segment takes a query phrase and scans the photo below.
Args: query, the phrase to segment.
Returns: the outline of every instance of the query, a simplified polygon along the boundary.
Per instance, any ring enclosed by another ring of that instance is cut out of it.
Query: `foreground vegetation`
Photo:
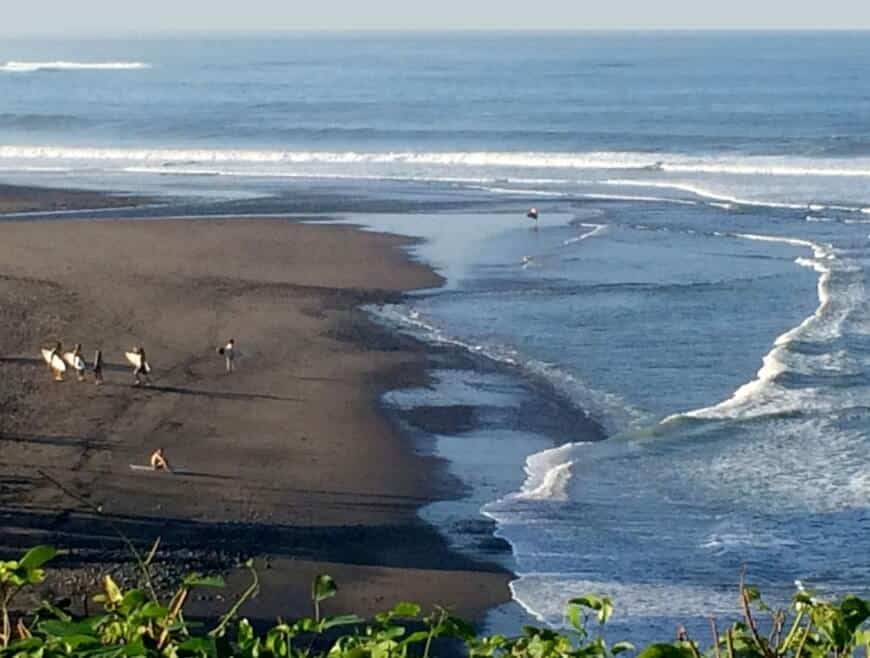
[[[280,620],[265,633],[257,633],[246,619],[237,617],[241,606],[257,589],[257,574],[251,567],[252,584],[213,627],[207,628],[185,620],[184,607],[193,589],[224,586],[220,578],[190,575],[170,597],[159,597],[150,578],[156,543],[147,557],[134,552],[139,567],[141,587],[124,591],[107,575],[102,578],[101,589],[92,599],[103,608],[99,615],[77,616],[57,603],[46,602],[17,616],[10,613],[17,595],[45,580],[44,565],[56,555],[56,550],[43,545],[30,550],[19,560],[0,562],[0,657],[47,658],[58,656],[105,658],[140,656],[223,658],[428,658],[445,651],[480,658],[610,658],[624,652],[638,653],[638,658],[840,658],[870,656],[870,602],[851,595],[835,602],[823,601],[801,589],[788,610],[770,610],[753,587],[741,583],[737,603],[742,620],[721,631],[712,618],[710,647],[705,650],[683,631],[673,643],[636,648],[627,642],[607,643],[601,631],[613,611],[608,598],[590,595],[568,601],[565,631],[526,626],[517,637],[477,635],[471,626],[440,608],[425,616],[418,605],[404,602],[368,621],[352,615],[332,617],[322,615],[321,605],[338,590],[330,576],[318,575],[312,586],[312,617],[291,621]]]

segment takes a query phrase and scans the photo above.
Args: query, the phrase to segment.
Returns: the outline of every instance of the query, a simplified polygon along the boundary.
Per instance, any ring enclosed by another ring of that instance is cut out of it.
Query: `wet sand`
[[[111,195],[96,191],[51,189],[27,186],[0,184],[0,213],[54,212],[87,209],[100,209],[124,207],[139,205],[149,202],[146,198],[125,194]]]
[[[406,238],[284,220],[247,218],[243,220],[66,220],[0,222],[0,545],[5,554],[40,541],[72,548],[63,561],[72,569],[130,559],[108,521],[143,546],[161,536],[161,558],[169,564],[219,566],[257,556],[263,582],[260,595],[244,612],[261,619],[307,611],[310,579],[316,571],[332,573],[344,589],[329,611],[369,613],[403,599],[450,606],[472,618],[509,599],[508,574],[496,565],[456,555],[415,513],[422,504],[459,493],[439,461],[421,456],[379,411],[376,402],[385,389],[424,382],[426,355],[418,344],[374,326],[358,306],[395,300],[408,290],[438,286],[440,278],[405,255]],[[64,383],[54,383],[38,351],[56,340],[82,344],[88,362],[96,348],[104,350],[106,384],[79,383],[69,373]],[[151,387],[136,387],[123,353],[138,343],[145,346],[153,369]],[[173,475],[130,470],[129,464],[144,464],[157,446],[163,446],[172,465],[187,472]],[[239,355],[236,372],[227,376],[215,349],[235,336]],[[214,612],[206,601],[197,604],[202,615]]]

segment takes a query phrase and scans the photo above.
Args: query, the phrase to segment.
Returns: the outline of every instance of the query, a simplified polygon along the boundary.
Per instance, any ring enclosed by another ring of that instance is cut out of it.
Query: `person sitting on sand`
[[[73,353],[73,363],[82,365],[80,367],[73,365],[76,371],[77,379],[80,383],[85,380],[85,367],[83,358],[81,354],[82,350],[82,346],[80,343],[75,345]],[[81,362],[77,360],[81,358]]]
[[[152,470],[156,471],[161,470],[172,472],[172,470],[164,454],[164,449],[160,447],[153,452],[150,458],[150,463]]]
[[[150,376],[149,378],[150,367],[147,362],[144,348],[142,346],[138,346],[133,349],[133,353],[139,355],[139,364],[135,367],[133,372],[135,381],[134,385],[138,386],[143,383],[143,379],[146,384],[150,384]]]

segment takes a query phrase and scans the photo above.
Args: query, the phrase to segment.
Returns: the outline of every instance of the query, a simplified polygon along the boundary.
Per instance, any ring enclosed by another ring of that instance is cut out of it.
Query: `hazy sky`
[[[769,29],[773,28],[820,29],[835,28],[870,29],[870,3],[866,0],[827,0],[818,3],[805,0],[369,0],[161,0],[4,0],[0,20],[0,34],[21,35],[118,31],[310,29],[522,29],[705,28]]]

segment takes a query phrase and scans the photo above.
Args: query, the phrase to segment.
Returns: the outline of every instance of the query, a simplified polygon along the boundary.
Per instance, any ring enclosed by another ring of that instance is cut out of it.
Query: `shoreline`
[[[39,482],[38,468],[49,470],[79,495],[85,496],[143,544],[163,535],[162,558],[225,565],[246,556],[264,556],[263,588],[254,605],[257,618],[308,609],[308,581],[300,582],[300,564],[323,566],[323,557],[353,585],[342,605],[367,614],[402,599],[459,606],[456,611],[479,620],[485,611],[510,600],[509,573],[497,565],[456,554],[433,528],[415,516],[422,504],[460,495],[460,488],[437,459],[420,456],[378,407],[384,391],[425,383],[425,346],[376,326],[358,307],[400,299],[406,290],[437,285],[441,279],[401,251],[409,239],[346,228],[277,220],[115,221],[103,216],[98,220],[13,221],[0,224],[4,236],[0,294],[6,303],[0,321],[7,337],[0,349],[2,424],[0,438],[6,449],[2,497],[4,553],[50,539],[76,550],[65,563],[112,562],[122,556],[104,521]],[[85,357],[96,342],[105,348],[107,384],[53,383],[38,359],[38,348],[56,336],[71,336],[88,336]],[[170,460],[197,462],[200,476],[129,475],[118,466],[147,458],[149,446],[167,442]],[[148,344],[157,382],[151,389],[131,388],[117,354],[136,341]],[[222,382],[214,347],[223,333],[240,334],[241,371]],[[311,434],[332,431],[327,451],[311,450]],[[275,464],[289,447],[298,457],[314,458],[308,464]],[[264,445],[239,448],[238,434],[264,437]],[[347,451],[346,435],[367,443],[364,452]],[[291,603],[276,590],[289,588],[306,599]],[[281,438],[289,417],[302,417],[291,423],[292,445]],[[231,327],[233,317],[245,317],[246,332]],[[293,347],[285,346],[287,326],[293,327]],[[349,369],[355,373],[356,388],[341,375]],[[257,468],[240,465],[253,452]],[[353,486],[334,486],[344,478],[354,478]],[[56,465],[74,464],[67,477]],[[300,401],[317,412],[297,412]],[[335,412],[339,401],[353,413]],[[208,505],[198,496],[215,496]],[[254,341],[253,327],[264,335]],[[200,614],[213,612],[205,602]]]
[[[110,209],[130,209],[153,203],[154,200],[145,196],[124,193],[112,194],[100,191],[73,189],[47,188],[28,185],[16,185],[0,183],[0,219],[5,215],[24,215],[31,213],[103,212]]]

